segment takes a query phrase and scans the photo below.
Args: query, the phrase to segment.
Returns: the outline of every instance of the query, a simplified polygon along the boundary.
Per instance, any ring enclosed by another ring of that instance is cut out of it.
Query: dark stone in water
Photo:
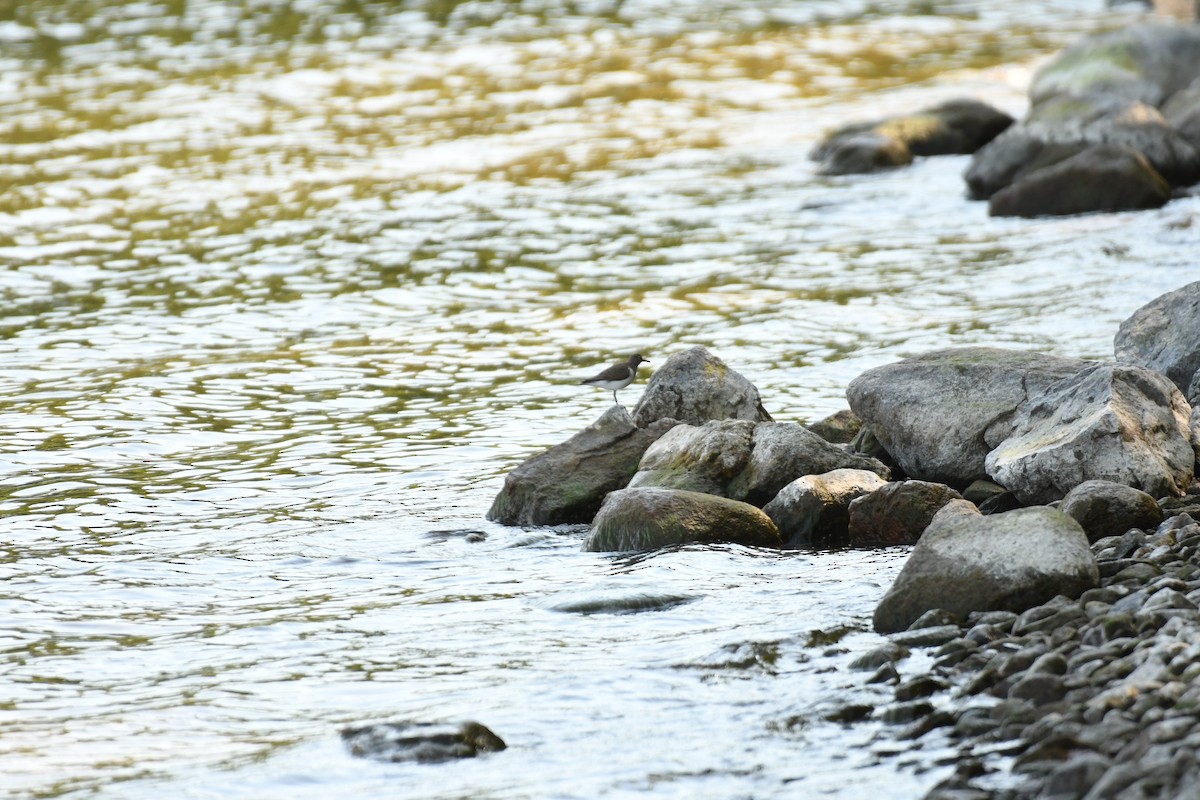
[[[506,749],[504,741],[485,726],[476,722],[466,722],[458,724],[403,722],[392,722],[350,727],[341,730],[342,738],[353,756],[389,762],[437,763],[464,758],[472,758],[482,753],[494,752]]]
[[[694,601],[698,596],[669,594],[639,593],[583,596],[561,601],[550,606],[550,610],[567,613],[587,614],[625,614],[665,610]]]

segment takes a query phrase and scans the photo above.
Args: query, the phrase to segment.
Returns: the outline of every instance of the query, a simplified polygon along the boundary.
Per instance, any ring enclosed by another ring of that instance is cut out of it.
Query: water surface
[[[934,753],[899,757],[876,722],[846,728],[823,720],[839,703],[887,701],[846,664],[880,641],[866,623],[904,552],[783,554],[732,548],[691,548],[635,559],[580,553],[581,529],[506,530],[481,519],[509,468],[600,416],[612,398],[575,383],[598,365],[641,351],[656,365],[683,348],[703,344],[755,382],[777,420],[815,420],[844,406],[844,385],[865,368],[935,347],[982,344],[1106,359],[1117,323],[1141,304],[1194,278],[1199,201],[1184,197],[1155,212],[1036,221],[987,219],[985,206],[964,200],[963,157],[924,160],[901,172],[845,178],[816,177],[805,153],[827,128],[970,94],[1019,114],[1032,67],[1078,34],[1125,24],[1143,12],[1099,3],[609,2],[250,3],[0,2],[0,465],[0,655],[6,680],[0,694],[0,786],[14,797],[323,797],[371,794],[420,798],[919,796],[945,772]],[[477,718],[509,742],[508,752],[449,768],[381,765],[349,759],[335,733],[346,723]],[[578,613],[577,604],[627,594],[690,597],[662,610],[623,615]]]

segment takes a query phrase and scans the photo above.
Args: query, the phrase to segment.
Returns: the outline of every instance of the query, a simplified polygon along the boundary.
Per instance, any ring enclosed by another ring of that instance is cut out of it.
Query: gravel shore
[[[1102,577],[1101,585],[1074,599],[1062,596],[1020,614],[986,611],[957,621],[941,611],[928,613],[884,647],[900,660],[908,648],[933,647],[934,663],[928,673],[901,680],[895,664],[886,660],[871,680],[895,682],[895,705],[880,711],[885,719],[900,720],[892,735],[915,744],[935,730],[946,736],[958,752],[956,772],[929,792],[926,800],[1160,798],[1193,800],[1200,795],[1200,558],[1200,495],[1160,502],[1170,516],[1154,530],[1133,530],[1092,544]]]

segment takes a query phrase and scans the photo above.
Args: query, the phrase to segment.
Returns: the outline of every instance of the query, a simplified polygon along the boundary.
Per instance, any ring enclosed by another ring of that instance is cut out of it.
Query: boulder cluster
[[[1111,363],[976,346],[934,351],[868,370],[849,384],[849,409],[811,426],[773,420],[750,382],[700,346],[672,356],[654,375],[634,412],[615,406],[590,427],[512,470],[487,516],[508,525],[589,524],[585,550],[644,551],[692,543],[728,542],[767,548],[914,545],[908,560],[873,614],[875,631],[896,637],[868,666],[884,665],[876,679],[901,682],[895,663],[916,646],[941,646],[915,707],[883,718],[916,720],[901,738],[915,739],[937,728],[962,740],[964,766],[936,797],[1170,797],[1153,787],[1195,787],[1200,761],[1179,754],[1200,744],[1200,697],[1190,685],[1200,659],[1200,487],[1195,481],[1200,440],[1200,281],[1154,299],[1119,326]],[[972,782],[991,769],[981,762],[1011,750],[1022,753],[1017,770],[1028,782],[1007,794],[976,793]],[[955,688],[960,697],[999,697],[990,708],[969,704],[959,712],[935,711],[927,696]],[[1144,794],[1119,794],[1136,783]]]
[[[988,201],[990,215],[1027,217],[1155,208],[1166,204],[1176,191],[1200,181],[1200,25],[1153,22],[1087,37],[1063,51],[1036,73],[1029,91],[1031,109],[1020,122],[975,100],[955,100],[918,113],[845,127],[830,134],[811,154],[825,174],[861,173],[911,163],[914,155],[973,153],[965,178],[971,199]]]

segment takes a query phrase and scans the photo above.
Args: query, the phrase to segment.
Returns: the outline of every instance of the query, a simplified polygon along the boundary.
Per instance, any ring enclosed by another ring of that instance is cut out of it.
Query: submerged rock
[[[602,552],[644,551],[690,543],[735,543],[753,546],[778,548],[782,546],[778,529],[767,515],[752,505],[705,493],[658,488],[628,488],[609,494],[596,516],[584,544],[584,550]]]
[[[776,524],[784,541],[785,546],[792,547],[841,545],[847,543],[847,529],[851,502],[886,485],[884,480],[873,472],[855,469],[840,469],[821,474],[804,476],[788,484],[762,509]]]
[[[966,98],[951,100],[915,113],[846,126],[831,133],[813,150],[809,157],[821,164],[819,170],[824,174],[864,173],[911,163],[914,156],[973,153],[1013,123],[1012,117],[978,100]]]
[[[989,476],[1012,491],[1025,504],[1046,503],[1058,500],[1080,484],[1093,479],[1107,480],[1138,488],[1154,496],[1183,495],[1193,479],[1196,456],[1191,444],[1190,409],[1179,390],[1161,374],[1139,367],[1096,364],[1049,387],[1022,406],[1011,423],[1009,435],[985,459]]]
[[[962,486],[987,476],[985,460],[992,447],[985,434],[1003,439],[1007,432],[1004,426],[1027,397],[1082,369],[1088,362],[1030,352],[981,347],[970,347],[935,351],[866,371],[851,382],[846,393],[851,407],[905,473],[910,478]]]
[[[943,484],[914,480],[888,483],[875,491],[853,500],[849,505],[848,540],[851,545],[862,546],[906,544],[915,543],[940,509],[953,500],[961,500],[962,496],[955,490]]]
[[[614,406],[594,423],[567,440],[527,460],[507,475],[503,486],[487,514],[487,518],[505,525],[548,525],[590,522],[608,493],[625,486],[636,471],[641,457],[650,445],[676,424],[673,420],[657,420],[642,428],[637,427],[624,407]]]
[[[405,762],[434,763],[475,757],[479,754],[506,750],[505,742],[485,726],[476,722],[452,724],[405,722],[391,722],[344,728],[341,732],[341,737],[353,756],[389,762]]]
[[[984,517],[966,500],[954,500],[939,512],[921,537],[891,588],[885,593],[874,614],[874,628],[881,633],[901,632],[930,609],[942,609],[964,616],[971,612],[997,610],[1021,612],[1060,594],[1074,597],[1098,584],[1099,574],[1085,534],[1077,522],[1062,512],[1044,507],[1023,509]]]
[[[771,500],[787,484],[804,475],[823,473],[842,468],[865,469],[887,477],[888,469],[879,462],[832,444],[800,425],[788,423],[755,423],[739,420],[711,421],[700,426],[679,425],[648,448],[628,486],[670,488],[709,493],[762,506]]]
[[[747,378],[729,367],[705,348],[697,346],[673,355],[654,373],[633,412],[633,422],[642,429],[661,419],[672,419],[692,425],[700,425],[710,420],[737,419],[757,422],[771,420],[770,414],[763,408],[758,390]]]
[[[1120,363],[1133,364],[1157,371],[1167,376],[1186,396],[1200,368],[1200,280],[1157,297],[1138,309],[1120,325],[1114,340],[1115,358]]]

